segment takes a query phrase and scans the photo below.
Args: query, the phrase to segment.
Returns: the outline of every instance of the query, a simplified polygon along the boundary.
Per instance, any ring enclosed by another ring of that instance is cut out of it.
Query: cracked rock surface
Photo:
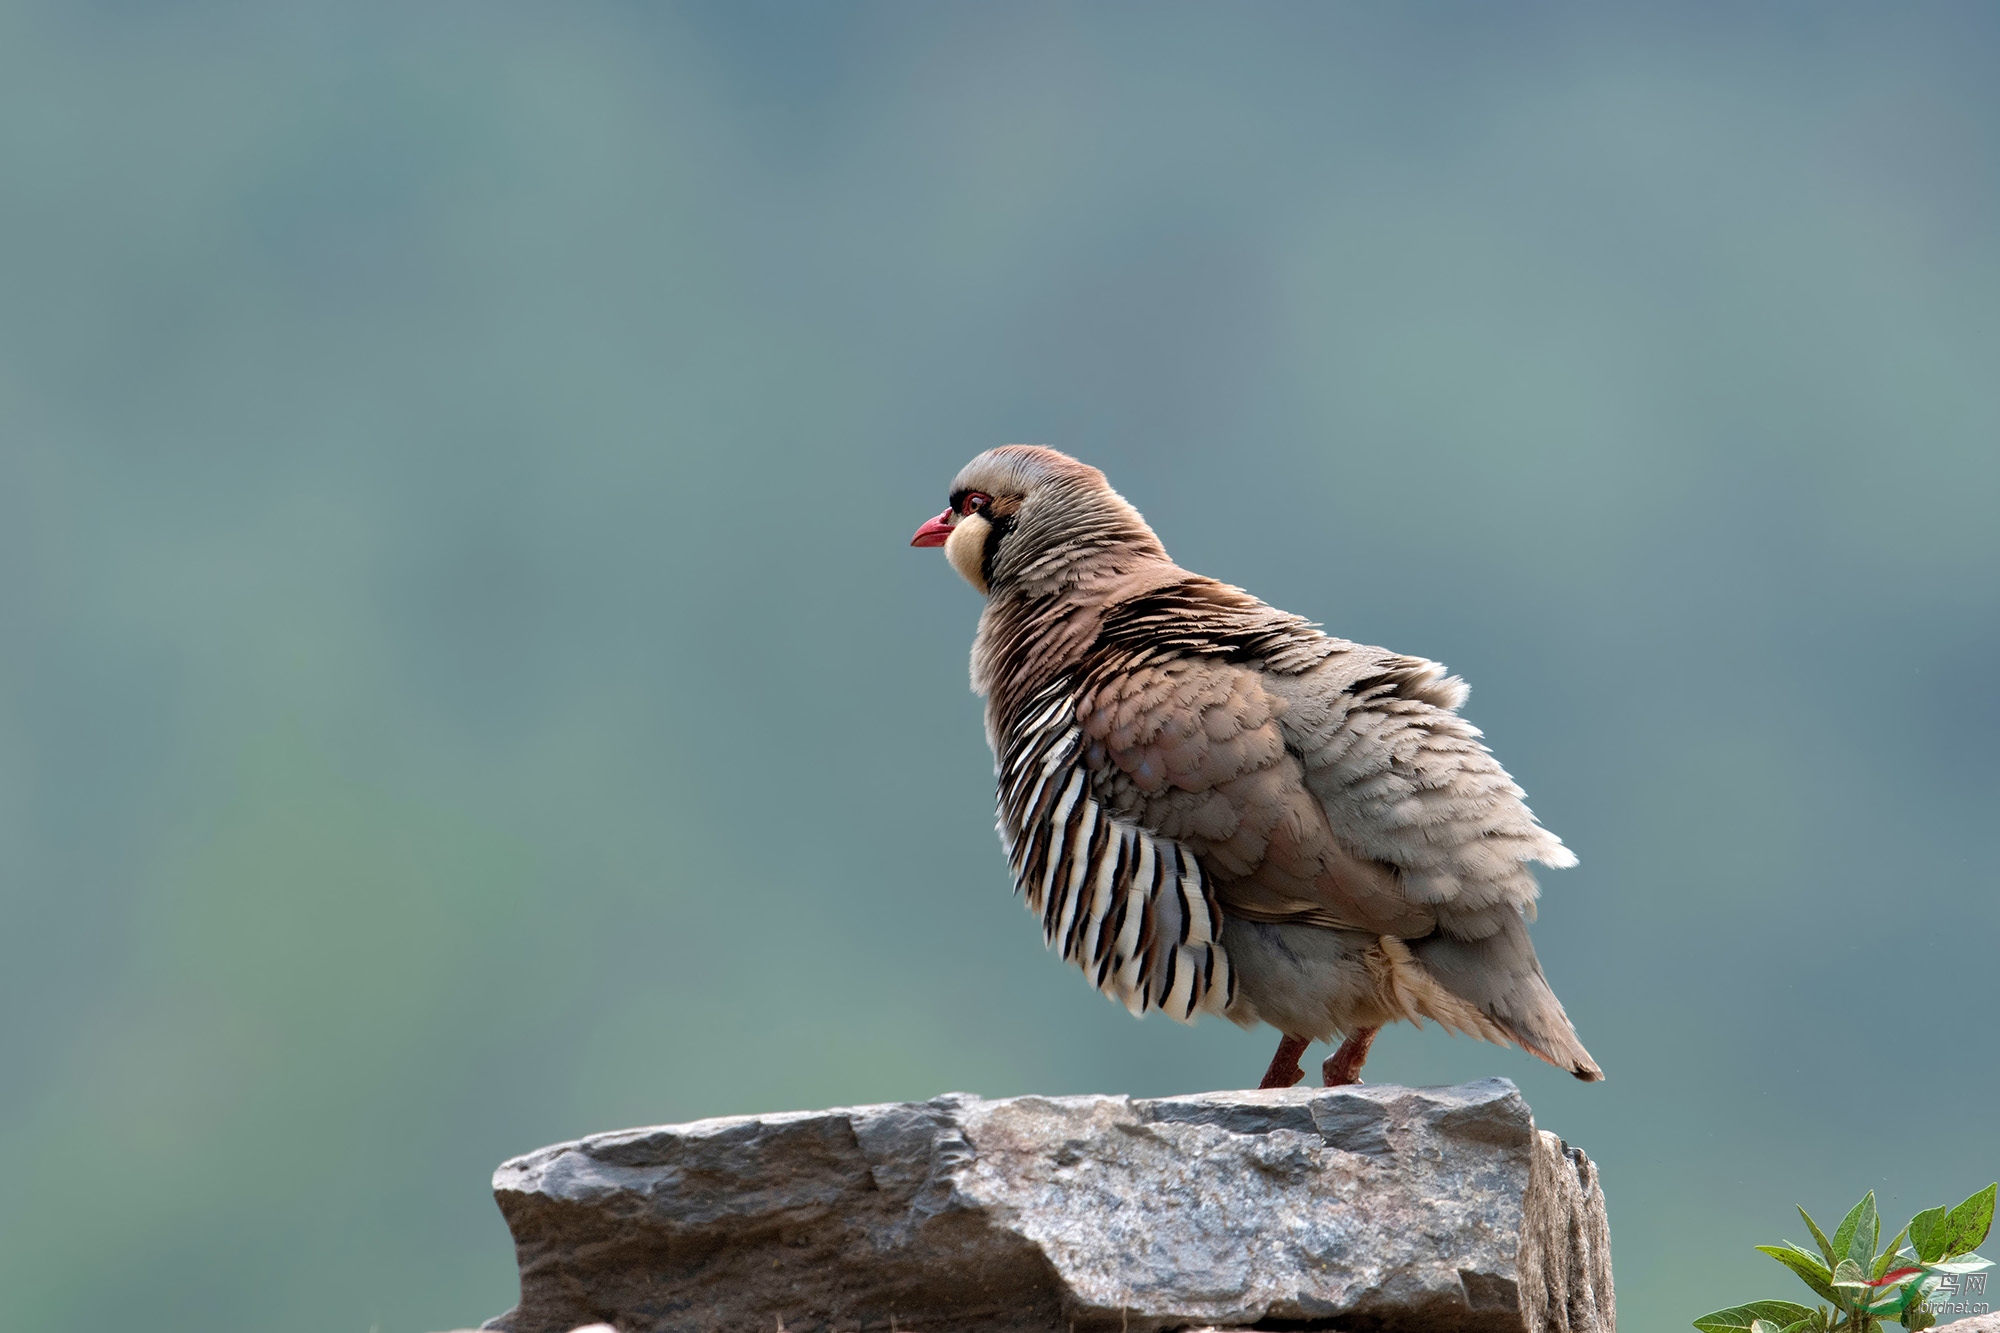
[[[1613,1332],[1614,1310],[1604,1199],[1591,1161],[1536,1125],[1513,1083],[1494,1079],[1446,1088],[1361,1087],[1213,1093],[1145,1100],[1109,1096],[982,1098],[952,1093],[927,1102],[728,1118],[598,1135],[510,1160],[495,1175],[495,1193],[518,1247],[522,1302],[486,1327],[508,1333],[557,1333],[600,1322],[624,1333],[864,1329],[990,1332],[1276,1326],[1369,1330]]]

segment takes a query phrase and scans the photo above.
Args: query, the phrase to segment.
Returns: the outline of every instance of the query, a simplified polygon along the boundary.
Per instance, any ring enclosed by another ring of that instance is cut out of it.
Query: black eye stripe
[[[1011,515],[996,515],[988,514],[987,519],[990,525],[981,559],[981,580],[990,586],[993,576],[995,561],[1002,541],[1011,533],[1015,526],[1015,518]]]

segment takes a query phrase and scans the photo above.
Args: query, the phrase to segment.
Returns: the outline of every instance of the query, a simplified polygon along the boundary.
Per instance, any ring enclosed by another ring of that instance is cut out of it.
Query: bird
[[[985,599],[970,659],[997,774],[997,829],[1017,891],[1039,920],[1046,943],[1137,1016],[1156,1009],[1183,1023],[1216,1013],[1248,1029],[1268,1023],[1282,1038],[1259,1087],[1288,1088],[1305,1077],[1299,1061],[1314,1041],[1340,1044],[1320,1068],[1326,1087],[1356,1084],[1379,1028],[1403,1020],[1519,1048],[1587,1082],[1603,1078],[1545,977],[1527,929],[1539,891],[1529,864],[1568,868],[1576,856],[1530,812],[1522,792],[1459,713],[1468,687],[1439,663],[1329,636],[1311,622],[1174,563],[1153,529],[1098,469],[1045,445],[1005,445],[977,455],[953,479],[947,508],[915,531],[912,547],[941,547],[950,566]]]

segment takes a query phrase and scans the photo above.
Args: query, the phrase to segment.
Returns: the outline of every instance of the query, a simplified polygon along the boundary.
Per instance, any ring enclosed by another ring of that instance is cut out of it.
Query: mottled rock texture
[[[1452,1088],[1364,1087],[1216,1093],[1146,1100],[1106,1096],[985,1100],[955,1093],[928,1102],[732,1118],[593,1136],[507,1161],[495,1175],[496,1197],[518,1244],[522,1303],[487,1327],[514,1333],[557,1333],[602,1320],[623,1333],[886,1329],[996,1333],[1259,1325],[1367,1330],[1612,1332],[1615,1320],[1604,1201],[1590,1160],[1536,1126],[1515,1086],[1497,1078]]]
[[[1935,1326],[1933,1333],[2000,1333],[2000,1313],[1989,1313],[1955,1320]]]

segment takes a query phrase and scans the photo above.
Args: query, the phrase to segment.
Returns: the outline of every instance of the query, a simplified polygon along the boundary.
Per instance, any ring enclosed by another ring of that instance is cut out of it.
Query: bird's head
[[[966,465],[952,483],[947,510],[920,526],[910,543],[916,547],[942,546],[950,563],[970,584],[989,597],[1007,589],[1074,582],[1092,572],[1117,573],[1142,560],[1165,560],[1165,551],[1137,511],[1110,487],[1101,471],[1055,450],[1035,445],[1008,445],[984,452]]]

